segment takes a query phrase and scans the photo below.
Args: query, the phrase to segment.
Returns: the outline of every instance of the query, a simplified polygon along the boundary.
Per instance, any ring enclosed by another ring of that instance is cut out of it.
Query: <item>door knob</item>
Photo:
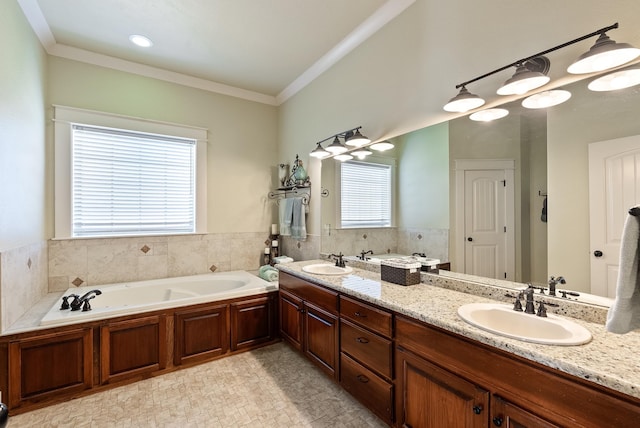
[[[595,250],[593,254],[594,254],[594,256],[598,258],[603,256],[603,252],[599,250]]]
[[[467,240],[467,241],[472,242],[473,240],[473,238],[472,237],[468,237]]]

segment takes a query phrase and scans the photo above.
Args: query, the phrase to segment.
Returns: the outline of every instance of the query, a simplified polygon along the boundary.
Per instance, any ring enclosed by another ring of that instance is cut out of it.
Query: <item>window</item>
[[[56,106],[55,133],[55,178],[56,238],[184,234],[188,233],[205,232],[206,212],[206,130],[61,107]]]
[[[387,227],[392,225],[392,165],[376,163],[358,162],[342,162],[340,169],[341,204],[341,227],[346,228],[369,227]]]
[[[182,233],[195,233],[195,140],[80,125],[73,124],[72,132],[72,237]]]

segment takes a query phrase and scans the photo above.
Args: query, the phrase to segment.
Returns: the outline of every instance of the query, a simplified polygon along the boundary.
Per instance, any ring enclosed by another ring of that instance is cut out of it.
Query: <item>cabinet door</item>
[[[398,403],[397,412],[399,426],[416,428],[469,427],[486,427],[489,422],[489,393],[476,385],[467,381],[420,358],[401,348],[397,348],[397,382],[398,388],[397,399]]]
[[[109,323],[101,328],[101,380],[103,384],[116,382],[121,380],[135,377],[157,371],[166,367],[166,319],[165,315],[160,315]]]
[[[177,365],[209,359],[227,353],[229,348],[227,314],[228,316],[228,306],[224,304],[203,308],[179,311],[175,311],[174,344],[174,364]]]
[[[272,296],[267,296],[231,304],[231,351],[249,348],[259,344],[273,340],[275,336],[274,315],[275,317],[275,303]]]
[[[531,413],[508,402],[497,396],[492,397],[492,426],[496,427],[511,428],[558,428],[558,426],[550,423]],[[542,413],[545,410],[541,409]]]
[[[304,309],[304,326],[305,332],[304,349],[304,353],[324,371],[330,376],[337,380],[338,372],[337,367],[339,336],[337,317],[309,303],[305,302]]]
[[[76,393],[92,387],[93,375],[93,330],[89,328],[62,332],[17,341],[9,344],[9,367],[8,404],[10,408],[14,408],[27,401],[40,401],[50,398]]]
[[[280,329],[282,337],[286,340],[295,348],[302,351],[303,313],[302,300],[293,295],[282,290],[279,291],[280,306]]]

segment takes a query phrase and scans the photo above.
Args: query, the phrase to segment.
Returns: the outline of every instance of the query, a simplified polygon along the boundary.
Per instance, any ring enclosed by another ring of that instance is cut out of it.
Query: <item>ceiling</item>
[[[412,4],[415,0],[101,0],[18,0],[30,24],[49,54],[131,72],[269,104],[278,105],[302,88]],[[153,47],[141,48],[128,41],[131,34],[143,34],[153,41]]]

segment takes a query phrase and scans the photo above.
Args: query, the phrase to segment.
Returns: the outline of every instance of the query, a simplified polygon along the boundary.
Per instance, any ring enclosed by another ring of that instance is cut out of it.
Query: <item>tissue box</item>
[[[401,259],[388,259],[381,261],[381,280],[407,286],[417,284],[420,282],[420,276],[421,262],[409,261]]]

